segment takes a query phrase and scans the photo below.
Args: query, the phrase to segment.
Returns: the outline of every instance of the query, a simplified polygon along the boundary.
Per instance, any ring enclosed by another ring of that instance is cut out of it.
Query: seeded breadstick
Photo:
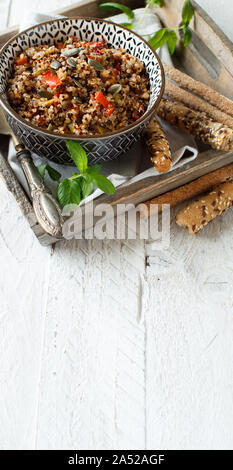
[[[203,98],[208,102],[220,109],[224,112],[232,116],[233,116],[233,102],[210,87],[200,82],[193,79],[189,76],[173,67],[163,63],[164,68],[166,76],[172,80],[182,87],[187,89],[195,93]]]
[[[165,93],[166,95],[174,100],[182,103],[192,109],[197,111],[204,112],[212,119],[215,121],[220,122],[224,124],[229,127],[233,127],[233,118],[224,112],[221,111],[215,107],[206,102],[202,99],[183,89],[166,80]]]
[[[147,130],[146,135],[146,143],[151,156],[151,160],[153,163],[155,169],[160,173],[165,173],[169,171],[171,167],[172,163],[171,154],[170,148],[165,134],[156,118],[154,117],[151,122]]]
[[[199,178],[185,185],[161,195],[151,200],[147,201],[140,205],[140,218],[146,218],[152,215],[157,212],[162,212],[162,204],[168,204],[172,207],[177,205],[180,203],[197,196],[201,194],[226,181],[233,180],[233,163],[224,167],[214,171]]]
[[[226,126],[209,118],[205,113],[192,110],[177,102],[173,102],[162,99],[159,107],[157,113],[160,117],[168,121],[177,127],[188,131],[195,137],[215,149],[220,149],[228,151],[233,150],[233,129]]]
[[[199,231],[212,220],[216,217],[224,212],[228,208],[233,205],[233,181],[229,182],[226,182],[216,187],[213,191],[196,201],[192,202],[189,206],[182,210],[177,214],[176,220],[177,224],[187,229],[190,234],[194,234]]]

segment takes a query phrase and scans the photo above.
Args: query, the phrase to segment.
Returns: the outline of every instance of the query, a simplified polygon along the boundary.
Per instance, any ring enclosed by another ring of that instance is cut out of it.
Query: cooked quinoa
[[[28,48],[15,59],[13,76],[9,81],[8,98],[11,105],[21,117],[42,128],[62,134],[67,133],[79,135],[87,135],[102,134],[123,128],[133,123],[143,115],[147,108],[150,94],[148,77],[143,62],[131,55],[126,50],[109,47],[104,40],[89,43],[73,37],[63,43],[58,43],[52,46],[44,45]]]

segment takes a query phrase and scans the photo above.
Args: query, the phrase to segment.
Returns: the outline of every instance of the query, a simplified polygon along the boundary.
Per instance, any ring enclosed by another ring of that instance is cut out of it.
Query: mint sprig
[[[194,9],[190,0],[185,0],[182,10],[182,20],[181,25],[177,28],[163,28],[157,31],[149,41],[148,41],[151,46],[156,50],[161,47],[166,43],[167,43],[170,54],[173,55],[175,51],[176,46],[178,39],[177,35],[175,31],[178,30],[182,30],[183,33],[182,36],[183,45],[186,46],[191,43],[192,39],[192,33],[188,26],[194,14]],[[140,19],[136,24],[133,22],[134,14],[132,10],[124,5],[117,3],[108,3],[100,4],[98,8],[115,8],[123,11],[131,22],[120,23],[121,25],[126,27],[131,30],[132,30],[142,22],[145,16],[146,11],[152,6],[163,7],[164,5],[164,0],[147,0],[146,5]]]
[[[61,206],[64,207],[71,204],[74,205],[79,205],[81,201],[90,195],[94,189],[94,184],[105,193],[110,194],[115,194],[115,188],[111,181],[100,172],[101,166],[97,165],[88,166],[88,161],[86,152],[82,146],[78,142],[72,141],[66,141],[67,148],[74,163],[77,168],[78,172],[73,173],[71,177],[66,178],[59,182],[62,175],[48,164],[39,165],[37,168],[42,178],[44,179],[46,170],[47,171],[51,179],[58,182],[57,193],[57,198]]]
[[[111,181],[99,172],[101,166],[99,165],[88,166],[88,161],[86,152],[79,143],[72,141],[66,141],[66,144],[72,159],[78,170],[78,173],[73,173],[71,177],[64,179],[58,186],[58,200],[62,207],[63,207],[69,204],[80,204],[80,202],[92,193],[94,188],[94,184],[105,193],[112,194],[115,192],[115,188]]]

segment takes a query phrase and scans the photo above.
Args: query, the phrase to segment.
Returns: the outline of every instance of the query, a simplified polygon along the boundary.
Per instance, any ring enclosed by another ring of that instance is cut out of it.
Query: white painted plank
[[[145,444],[145,362],[145,336],[144,325],[140,323],[140,275],[144,270],[144,244],[140,241],[135,243],[105,242],[94,241],[92,242],[73,242],[57,245],[52,259],[43,356],[39,407],[37,448],[56,449],[92,449],[143,448]]]
[[[30,0],[12,0],[9,19],[9,25],[19,24],[21,17],[27,13],[31,11],[36,12],[47,13],[57,9],[62,8],[61,9],[78,2],[78,0],[67,0],[63,1],[59,0],[34,0],[33,2]]]
[[[197,2],[209,15],[231,40],[233,40],[232,19],[232,0],[198,0]]]
[[[232,220],[233,210],[231,209],[214,221],[197,236],[191,236],[176,226],[173,220],[171,248],[167,251],[156,253],[153,259],[153,266],[148,268],[147,291],[144,301],[147,329],[146,375],[147,405],[147,448],[172,449],[232,449],[233,435],[233,371],[232,367],[233,353],[232,331],[233,327],[233,233]]]
[[[4,29],[7,27],[8,21],[9,12],[10,8],[11,0],[0,0],[0,32],[3,28]]]
[[[0,351],[1,355],[0,378],[0,397],[4,406],[0,408],[0,448],[88,449],[147,448],[232,448],[232,362],[233,350],[231,334],[232,330],[232,210],[214,222],[197,237],[192,238],[173,224],[171,249],[150,259],[153,264],[148,270],[148,278],[144,279],[144,247],[142,242],[133,243],[105,242],[101,243],[79,242],[57,244],[52,258],[48,249],[40,247],[12,199],[0,182],[0,255],[2,270],[0,274]],[[58,0],[42,1],[12,0],[10,24],[18,23],[23,11],[30,9],[46,12],[75,2]],[[145,321],[139,321],[142,301]]]
[[[40,369],[41,346],[47,293],[50,256],[50,250],[41,247],[21,213],[12,195],[8,193],[2,180],[0,180],[0,258],[1,262],[0,281],[0,353],[1,360],[0,369],[0,397],[1,401],[0,414],[0,449],[33,449],[35,442],[35,427],[37,412],[38,380]]]

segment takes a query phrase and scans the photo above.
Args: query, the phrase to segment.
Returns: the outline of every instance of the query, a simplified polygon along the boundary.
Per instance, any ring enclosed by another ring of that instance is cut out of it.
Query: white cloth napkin
[[[140,142],[133,145],[133,148],[116,160],[111,161],[103,164],[101,170],[113,183],[117,188],[121,185],[128,185],[143,178],[154,176],[160,177],[159,175],[151,165],[150,160]],[[197,157],[198,153],[195,141],[192,136],[185,132],[176,129],[166,122],[161,120],[162,127],[166,133],[171,150],[173,163],[171,171],[193,160]],[[148,10],[145,15],[143,20],[139,26],[135,28],[136,32],[142,35],[147,40],[154,34],[156,30],[161,28],[160,22],[157,16]],[[28,186],[22,170],[19,163],[16,158],[15,150],[12,142],[10,143],[8,161],[18,179],[28,194],[29,194]],[[38,23],[52,19],[54,16],[42,14],[37,12],[28,12],[21,22],[21,31]],[[52,162],[51,165],[65,177],[71,176],[76,169],[72,166],[56,164]],[[166,44],[159,50],[159,54],[162,60],[171,65],[172,63]],[[110,18],[113,22],[119,23],[127,21],[126,15],[121,14]],[[35,165],[43,163],[50,162],[45,158],[40,157],[33,153],[32,155]],[[46,176],[45,182],[55,195],[57,185]],[[135,16],[134,23],[138,23],[144,9],[141,8],[134,11]],[[97,189],[84,201],[86,202],[99,196],[103,192]],[[142,157],[145,158],[143,172],[140,168]]]

